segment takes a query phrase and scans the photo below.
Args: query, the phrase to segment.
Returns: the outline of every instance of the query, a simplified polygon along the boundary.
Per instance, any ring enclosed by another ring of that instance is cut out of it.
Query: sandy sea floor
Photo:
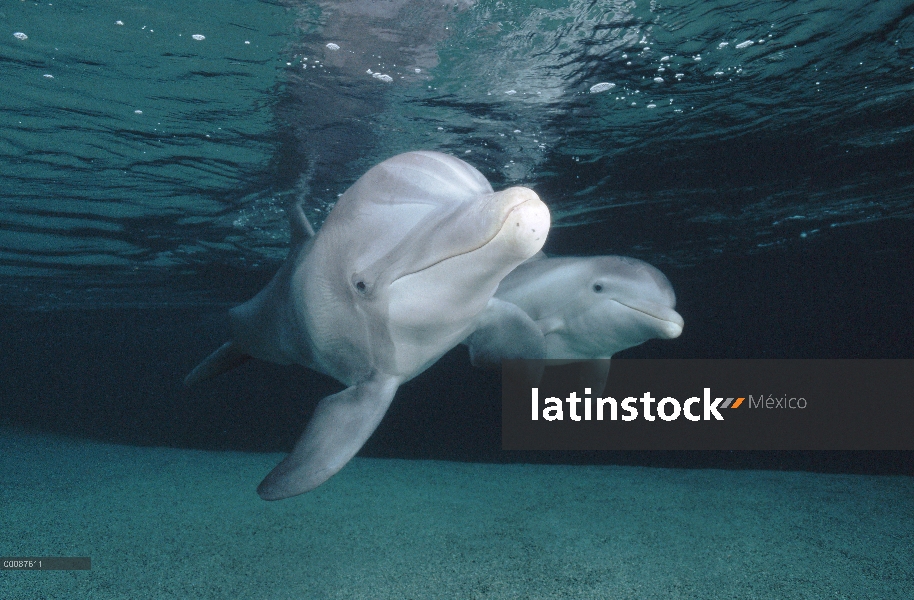
[[[0,571],[0,598],[407,598],[914,598],[914,481],[910,477],[838,475],[757,471],[685,470],[605,466],[496,465],[356,458],[338,475],[312,493],[279,502],[263,502],[254,487],[282,456],[121,446],[0,430],[0,556],[90,556],[91,571]]]

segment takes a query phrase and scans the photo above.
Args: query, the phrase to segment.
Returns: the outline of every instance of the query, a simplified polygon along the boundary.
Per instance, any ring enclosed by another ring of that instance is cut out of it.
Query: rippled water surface
[[[190,1],[8,2],[0,7],[0,303],[40,307],[148,303],[220,303],[240,300],[235,283],[269,276],[284,255],[288,237],[282,207],[299,196],[318,225],[339,194],[370,166],[396,153],[419,148],[449,151],[478,167],[497,187],[518,184],[534,187],[551,206],[557,226],[553,252],[577,230],[589,237],[574,250],[634,255],[658,265],[710,268],[717,256],[775,252],[834,236],[835,230],[883,221],[911,224],[914,203],[914,4],[895,0],[836,2],[479,1],[297,2]]]

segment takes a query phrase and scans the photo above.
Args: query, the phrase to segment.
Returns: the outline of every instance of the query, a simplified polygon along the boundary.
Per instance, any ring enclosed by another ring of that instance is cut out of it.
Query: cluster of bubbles
[[[688,56],[678,56],[674,53],[662,55],[652,67],[656,72],[642,77],[642,79],[657,86],[680,82],[685,78],[689,65],[698,65],[704,60],[701,52]],[[632,101],[631,97],[642,92],[637,85],[616,84],[612,82],[602,81],[589,86],[589,94],[599,94],[614,90],[620,94],[614,98],[619,101],[629,100],[631,107],[638,106],[638,102]],[[640,47],[635,50],[622,53],[620,57],[627,67],[632,67],[634,60],[638,57],[653,62],[650,58],[652,53],[650,44],[645,35],[638,43]],[[758,44],[765,44],[772,34],[764,38],[756,39],[746,39],[740,42],[722,41],[709,51],[722,51],[730,47],[742,50]],[[730,72],[737,74],[743,73],[742,66],[738,66],[728,68],[720,67],[711,73],[715,77],[721,77]],[[651,100],[642,105],[648,109],[656,108],[659,104]],[[683,108],[677,108],[672,112],[681,113]],[[667,72],[673,70],[672,78]],[[672,105],[674,100],[670,99],[668,104]],[[638,55],[630,57],[630,52]],[[655,90],[664,88],[658,86]]]

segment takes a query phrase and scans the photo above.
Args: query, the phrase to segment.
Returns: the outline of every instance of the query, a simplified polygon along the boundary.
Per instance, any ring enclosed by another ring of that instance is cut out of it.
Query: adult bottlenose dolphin
[[[531,189],[516,187],[495,193],[481,172],[457,158],[435,152],[411,152],[388,159],[371,169],[343,194],[316,235],[298,204],[290,210],[292,242],[288,257],[270,283],[250,301],[230,310],[231,339],[194,369],[184,381],[189,385],[224,372],[252,357],[281,364],[299,364],[330,375],[349,387],[322,400],[293,450],[259,485],[258,494],[266,500],[281,499],[312,490],[340,470],[358,451],[380,422],[400,384],[418,375],[475,329],[480,313],[494,315],[507,324],[519,317],[515,309],[491,298],[503,276],[541,249],[551,223],[548,209]]]
[[[591,359],[609,359],[613,354],[653,338],[672,339],[681,335],[684,319],[675,311],[676,297],[670,282],[658,269],[643,261],[623,256],[561,257],[548,258],[541,251],[503,279],[495,295],[496,300],[516,306],[527,316],[526,320],[504,310],[482,315],[489,320],[466,339],[475,366],[494,366],[502,360],[511,358],[548,359],[552,365]],[[601,393],[605,387],[610,361],[584,364],[580,373],[582,384],[592,388],[594,394]],[[525,377],[538,381],[542,371],[535,369]],[[512,314],[509,321],[501,322],[502,314]]]

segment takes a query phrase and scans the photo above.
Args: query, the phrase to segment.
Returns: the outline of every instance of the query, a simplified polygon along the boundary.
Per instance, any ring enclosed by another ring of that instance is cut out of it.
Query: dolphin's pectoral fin
[[[610,359],[597,359],[578,363],[578,379],[580,389],[590,388],[590,394],[595,396],[602,395],[605,389],[610,367]]]
[[[463,342],[469,347],[471,362],[476,367],[494,367],[500,365],[503,359],[542,359],[546,357],[546,344],[544,336],[534,321],[516,305],[493,297],[477,319],[476,330]]]
[[[263,500],[279,500],[307,492],[317,487],[339,471],[358,451],[374,431],[386,412],[401,381],[397,377],[377,376],[321,400],[305,430],[288,456],[271,471],[258,487],[257,492]]]
[[[240,351],[234,346],[233,342],[227,342],[210,355],[199,364],[188,374],[184,380],[184,384],[187,386],[215,377],[232,369],[242,364],[252,357]]]

